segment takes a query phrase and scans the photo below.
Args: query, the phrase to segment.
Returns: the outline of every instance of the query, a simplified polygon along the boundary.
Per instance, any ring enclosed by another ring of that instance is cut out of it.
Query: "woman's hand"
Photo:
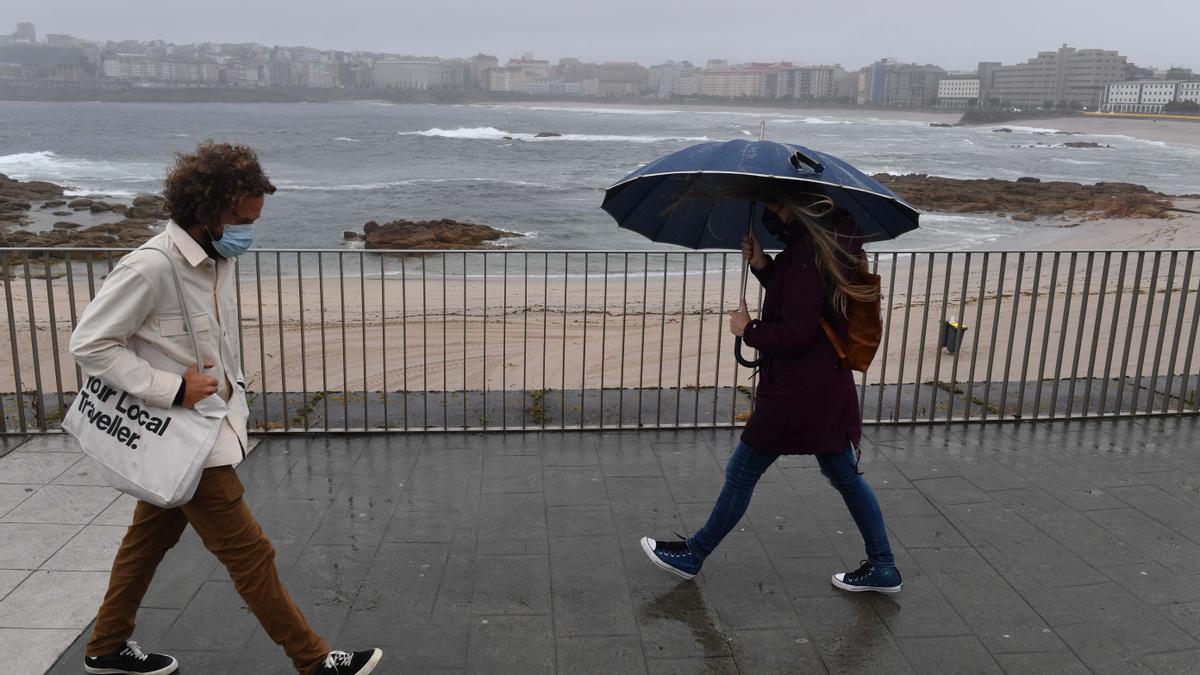
[[[760,242],[759,242],[751,229],[742,239],[742,253],[744,260],[748,261],[750,265],[755,271],[759,271],[765,267],[768,263],[768,259],[765,255]]]
[[[743,336],[746,327],[751,320],[748,311],[746,300],[743,298],[740,302],[738,310],[728,310],[730,332],[734,335],[739,337]]]

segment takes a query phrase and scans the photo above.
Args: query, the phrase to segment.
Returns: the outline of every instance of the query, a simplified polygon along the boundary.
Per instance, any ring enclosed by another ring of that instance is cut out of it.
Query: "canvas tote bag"
[[[78,440],[84,452],[98,462],[106,479],[112,487],[158,507],[171,508],[187,503],[194,494],[206,461],[215,443],[227,412],[225,404],[216,394],[198,402],[195,409],[180,407],[158,408],[94,376],[88,376],[82,391],[77,395],[61,426]],[[185,324],[191,339],[197,368],[203,368],[203,362],[198,340],[175,266],[165,252],[156,248],[148,248],[162,254],[171,270]]]

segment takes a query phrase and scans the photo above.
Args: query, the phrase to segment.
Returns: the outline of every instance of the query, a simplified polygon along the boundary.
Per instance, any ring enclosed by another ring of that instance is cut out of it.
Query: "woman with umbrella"
[[[845,341],[848,327],[847,303],[878,301],[878,287],[854,283],[864,237],[857,220],[869,221],[874,238],[885,238],[916,227],[916,212],[882,188],[874,195],[897,201],[896,208],[905,215],[895,230],[879,235],[891,215],[863,195],[845,196],[823,171],[831,163],[839,172],[850,171],[859,191],[867,178],[836,158],[783,144],[732,142],[702,149],[710,163],[733,152],[735,171],[663,171],[663,160],[642,169],[610,190],[604,207],[623,225],[637,222],[639,210],[621,189],[643,178],[637,201],[658,210],[659,232],[683,229],[684,212],[704,212],[705,229],[717,233],[715,213],[732,204],[749,208],[751,226],[741,241],[742,255],[766,290],[760,319],[750,319],[744,298],[739,309],[729,313],[729,330],[761,354],[756,404],[727,467],[724,485],[705,525],[690,537],[670,542],[643,537],[640,545],[655,566],[691,580],[746,511],[758,480],[780,455],[815,454],[821,472],[840,493],[865,542],[866,558],[856,570],[833,574],[832,584],[843,590],[897,593],[903,585],[894,561],[878,501],[858,469],[861,420],[853,375],[822,326],[822,319]],[[772,239],[783,244],[783,251],[774,259],[765,254],[754,229],[758,220]],[[747,162],[763,162],[782,153],[793,167],[746,167]],[[670,197],[671,207],[660,208]]]
[[[762,354],[754,410],[728,463],[725,483],[705,526],[685,541],[657,541],[645,536],[640,543],[653,564],[690,580],[745,513],[758,480],[781,454],[814,454],[822,473],[841,494],[864,540],[867,558],[856,571],[834,573],[832,583],[843,590],[894,593],[902,590],[901,576],[895,565],[878,501],[858,469],[858,449],[861,433],[859,405],[851,370],[842,366],[834,346],[821,329],[822,317],[841,335],[846,335],[846,306],[848,301],[874,302],[878,289],[853,284],[853,272],[863,245],[854,221],[827,198],[804,194],[788,194],[781,190],[766,198],[762,221],[769,233],[786,244],[775,260],[765,254],[752,229],[742,240],[742,255],[766,290],[761,319],[751,320],[744,302],[729,315],[730,331]]]

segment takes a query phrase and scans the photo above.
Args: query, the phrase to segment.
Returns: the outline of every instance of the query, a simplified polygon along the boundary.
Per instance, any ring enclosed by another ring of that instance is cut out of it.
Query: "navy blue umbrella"
[[[621,179],[607,190],[602,206],[623,228],[637,232],[654,241],[675,244],[694,249],[740,249],[748,217],[765,248],[782,248],[782,243],[771,236],[761,224],[761,200],[751,195],[739,197],[722,196],[721,183],[735,180],[777,190],[796,191],[828,197],[834,204],[850,213],[867,241],[889,240],[918,227],[919,212],[901,200],[887,188],[839,158],[800,146],[769,141],[736,140],[698,144],[657,159]]]
[[[826,197],[850,214],[866,241],[890,240],[918,227],[919,213],[887,188],[839,158],[800,146],[769,141],[732,140],[694,145],[651,162],[618,181],[608,189],[601,207],[623,228],[637,232],[654,241],[675,244],[694,249],[740,249],[743,236],[751,227],[766,250],[784,247],[762,224],[763,202],[770,202],[772,194],[797,192]],[[744,359],[740,352],[741,338],[735,339],[735,356],[742,365],[753,368],[758,362]],[[743,265],[741,296],[745,295],[746,269]],[[736,183],[738,190],[723,189]]]

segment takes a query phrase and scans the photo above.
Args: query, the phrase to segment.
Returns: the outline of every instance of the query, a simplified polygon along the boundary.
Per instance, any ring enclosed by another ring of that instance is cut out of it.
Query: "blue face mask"
[[[246,252],[253,243],[254,235],[254,227],[250,225],[225,225],[221,239],[213,239],[210,231],[209,233],[211,242],[215,251],[225,258],[234,258]]]

